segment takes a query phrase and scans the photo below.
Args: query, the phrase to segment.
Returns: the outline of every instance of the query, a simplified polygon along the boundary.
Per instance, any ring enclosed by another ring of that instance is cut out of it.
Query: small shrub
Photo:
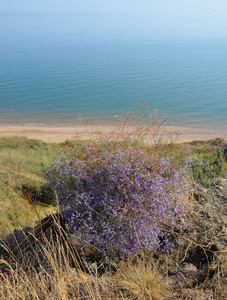
[[[164,236],[160,226],[181,230],[184,223],[185,214],[184,197],[188,185],[185,179],[186,169],[178,169],[168,157],[151,155],[139,147],[132,147],[124,148],[112,142],[96,143],[84,146],[86,150],[83,155],[78,156],[76,147],[71,155],[63,157],[48,168],[48,177],[51,184],[57,193],[60,206],[68,227],[73,235],[76,244],[80,243],[84,249],[91,244],[112,256],[121,256],[138,253],[142,248],[155,249],[162,247],[170,249],[173,245],[168,238]]]
[[[225,173],[225,161],[223,155],[220,150],[218,148],[216,153],[208,157],[203,157],[202,155],[198,156],[195,154],[192,158],[192,165],[191,163],[194,180],[199,183],[203,186],[205,187],[209,187],[211,185],[212,179],[216,178],[223,177]]]

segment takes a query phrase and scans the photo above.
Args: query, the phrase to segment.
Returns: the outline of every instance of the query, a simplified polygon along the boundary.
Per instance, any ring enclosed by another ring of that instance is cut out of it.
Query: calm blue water
[[[150,108],[159,110],[160,114],[168,114],[170,119],[168,125],[210,128],[227,131],[227,40],[164,41],[139,40],[83,35],[76,31],[58,27],[45,28],[45,16],[37,16],[37,26],[29,27],[29,19],[33,16],[0,16],[0,123],[7,125],[13,124],[18,125],[35,124],[45,125],[70,125],[76,121],[78,115],[85,116],[89,114],[97,119],[98,123],[116,123],[114,116],[118,114],[120,110],[131,110],[132,106],[136,104],[138,97],[142,96],[151,103]]]

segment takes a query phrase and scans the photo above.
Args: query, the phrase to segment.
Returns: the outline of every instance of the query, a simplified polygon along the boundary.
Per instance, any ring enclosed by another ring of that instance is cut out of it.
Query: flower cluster
[[[182,230],[186,213],[184,202],[184,197],[188,187],[185,177],[186,172],[185,168],[176,168],[170,158],[149,153],[138,146],[125,148],[110,142],[99,144],[85,145],[83,153],[75,148],[69,157],[62,157],[48,168],[48,177],[51,184],[57,193],[61,209],[69,230],[73,235],[75,242],[85,247],[91,244],[112,256],[121,256],[136,254],[140,251],[141,247],[155,250],[161,247],[171,248],[172,244],[162,230],[163,226],[173,229]]]

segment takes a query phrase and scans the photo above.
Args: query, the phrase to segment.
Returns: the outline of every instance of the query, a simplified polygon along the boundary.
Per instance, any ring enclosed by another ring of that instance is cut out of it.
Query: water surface
[[[37,15],[34,27],[34,16],[12,16],[2,15],[0,19],[0,38],[1,42],[0,53],[0,123],[6,125],[70,125],[76,122],[78,116],[92,115],[101,124],[109,124],[116,123],[115,117],[121,109],[129,111],[141,96],[151,103],[150,108],[159,110],[160,114],[169,114],[169,126],[178,126],[208,128],[226,132],[227,128],[227,40],[201,40],[163,41],[143,39],[122,39],[115,37],[108,37],[92,36],[87,33],[81,33],[77,27],[68,25],[47,28],[51,18],[60,22],[61,16],[47,16]],[[33,20],[33,26],[29,27],[29,21]]]

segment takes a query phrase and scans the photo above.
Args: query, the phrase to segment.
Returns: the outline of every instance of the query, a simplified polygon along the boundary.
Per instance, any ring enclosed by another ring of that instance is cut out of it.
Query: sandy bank
[[[46,142],[63,142],[67,139],[71,139],[78,138],[86,139],[90,138],[96,134],[98,135],[102,133],[118,132],[119,125],[103,125],[101,126],[88,127],[84,126],[64,127],[57,127],[35,126],[0,126],[0,136],[22,136],[35,139],[40,139]],[[177,131],[180,135],[178,141],[181,142],[200,140],[214,139],[218,137],[227,139],[227,132],[220,133],[210,129],[191,128],[177,127],[166,127],[166,135],[172,134]]]

